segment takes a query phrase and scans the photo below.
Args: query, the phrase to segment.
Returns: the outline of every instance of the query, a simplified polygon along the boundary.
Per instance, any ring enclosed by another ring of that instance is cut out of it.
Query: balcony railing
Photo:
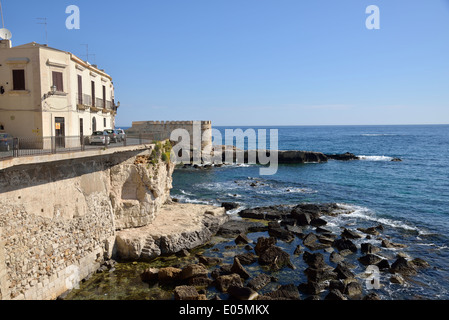
[[[151,144],[155,141],[165,140],[163,133],[154,133],[150,134],[140,134],[126,135],[124,140],[115,142],[111,140],[109,145],[90,145],[90,136],[81,136],[39,137],[9,138],[2,142],[0,150],[0,161],[8,158],[55,154],[73,152],[88,151],[98,149],[106,149],[145,144]]]

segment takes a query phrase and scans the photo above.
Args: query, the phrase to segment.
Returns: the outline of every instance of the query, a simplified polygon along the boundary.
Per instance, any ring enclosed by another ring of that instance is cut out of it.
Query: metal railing
[[[10,138],[2,140],[0,146],[0,161],[10,158],[18,157],[35,156],[74,152],[80,152],[98,149],[105,149],[118,148],[128,146],[134,146],[146,144],[152,144],[156,141],[166,140],[166,137],[160,133],[154,133],[150,134],[137,134],[125,135],[125,139],[117,138],[117,141],[110,138],[109,144],[91,144],[90,136],[71,136],[49,137],[36,137],[14,138]]]

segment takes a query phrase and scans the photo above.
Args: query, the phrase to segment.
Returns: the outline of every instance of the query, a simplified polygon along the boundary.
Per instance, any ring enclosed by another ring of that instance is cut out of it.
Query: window
[[[83,104],[83,98],[82,81],[82,76],[80,75],[76,76],[78,77],[78,104]]]
[[[96,107],[95,106],[95,102],[96,98],[95,91],[95,82],[93,81],[91,81],[91,85],[92,101],[92,106]]]
[[[106,125],[106,121],[107,123],[106,118],[104,118],[104,128],[106,128],[107,124]]]
[[[25,85],[25,70],[21,69],[23,70],[13,70],[13,90],[26,90]]]
[[[63,73],[59,72],[52,72],[53,84],[55,87],[56,85],[56,91],[59,92],[64,92],[63,85]]]
[[[103,109],[106,109],[106,86],[103,85]]]

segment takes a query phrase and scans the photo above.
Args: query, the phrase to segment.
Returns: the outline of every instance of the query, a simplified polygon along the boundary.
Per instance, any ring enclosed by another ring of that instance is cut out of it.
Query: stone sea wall
[[[158,211],[170,197],[174,165],[162,160],[161,156],[165,150],[155,153],[156,146],[152,145],[145,151],[140,150],[117,153],[104,156],[18,166],[0,171],[0,300],[18,299],[35,300],[53,299],[76,286],[79,282],[97,270],[104,261],[111,258],[115,251],[116,230],[139,227],[152,222],[157,216]]]

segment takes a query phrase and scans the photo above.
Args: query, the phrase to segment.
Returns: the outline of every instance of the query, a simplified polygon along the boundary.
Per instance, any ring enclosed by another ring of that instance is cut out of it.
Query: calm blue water
[[[419,257],[430,263],[432,268],[422,271],[404,287],[386,284],[383,294],[386,298],[410,299],[414,298],[449,299],[449,133],[449,125],[422,126],[345,126],[279,127],[279,149],[318,151],[326,153],[341,153],[350,152],[360,156],[365,156],[364,160],[347,162],[333,161],[319,164],[281,165],[276,176],[260,176],[258,165],[231,166],[201,170],[193,169],[180,169],[175,171],[172,196],[182,201],[218,204],[222,201],[239,202],[243,208],[276,204],[294,204],[302,202],[336,202],[350,205],[356,210],[354,214],[329,220],[329,226],[337,228],[343,226],[360,227],[372,226],[382,223],[385,228],[384,235],[390,236],[392,241],[408,245],[404,252],[414,258]],[[255,178],[262,184],[258,188],[249,187]],[[400,157],[403,162],[391,162],[391,157]],[[390,253],[394,259],[395,253],[392,249]],[[223,133],[225,128],[217,127]]]

